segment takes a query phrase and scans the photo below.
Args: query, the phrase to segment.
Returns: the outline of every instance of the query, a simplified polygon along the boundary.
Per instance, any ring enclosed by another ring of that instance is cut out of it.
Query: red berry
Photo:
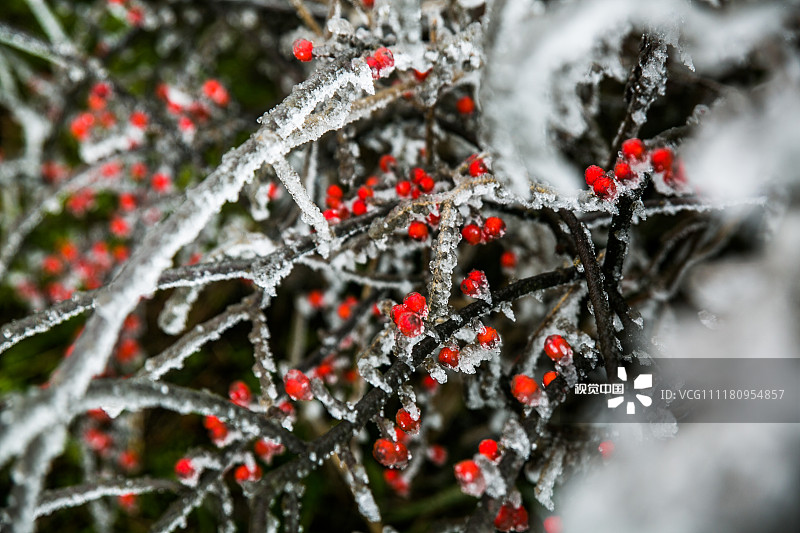
[[[313,399],[313,394],[311,390],[310,380],[304,373],[295,369],[293,369],[288,371],[284,377],[284,384],[286,392],[293,400],[309,400]]]
[[[466,279],[463,280],[460,287],[463,293],[468,296],[474,297],[478,297],[488,291],[488,282],[483,271],[473,270]]]
[[[434,213],[430,213],[426,219],[429,225],[433,226],[437,226],[441,220],[441,216],[438,214]]]
[[[486,326],[477,334],[477,339],[481,346],[487,349],[491,349],[497,346],[500,340],[496,330],[492,327]]]
[[[629,160],[640,160],[644,156],[645,150],[644,142],[637,138],[632,138],[623,142],[622,147],[622,152],[624,157]]]
[[[367,212],[367,204],[363,200],[359,199],[354,201],[352,205],[352,211],[353,215],[357,216],[361,216]]]
[[[485,173],[489,171],[488,170],[485,164],[482,159],[476,159],[470,163],[468,169],[469,173],[472,177],[476,177]]]
[[[496,516],[494,521],[494,525],[497,530],[505,532],[514,531],[525,531],[529,529],[528,514],[524,507],[515,507],[510,503],[504,503],[501,507]]]
[[[372,188],[371,188],[367,186],[361,186],[358,190],[357,194],[359,198],[359,199],[363,200],[367,200],[366,199],[374,196],[374,192],[373,192]]]
[[[394,66],[394,61],[392,52],[386,47],[382,47],[377,49],[373,55],[378,65],[379,69],[387,68]]]
[[[141,111],[135,111],[130,115],[129,120],[130,124],[136,128],[141,129],[145,129],[148,124],[148,115]]]
[[[195,469],[190,459],[185,457],[178,460],[175,465],[174,470],[176,474],[180,478],[184,479],[191,478],[196,473]]]
[[[427,225],[424,223],[419,221],[415,221],[410,224],[408,231],[408,236],[413,239],[421,241],[427,239],[429,233]]]
[[[403,180],[397,183],[395,189],[398,195],[402,197],[408,196],[411,192],[411,182]]]
[[[309,303],[314,309],[318,309],[322,307],[324,303],[324,296],[321,290],[314,290],[309,293],[308,298]]]
[[[405,467],[409,459],[408,451],[405,445],[400,442],[393,442],[385,438],[377,439],[373,447],[373,456],[381,465],[391,468],[401,468]]]
[[[517,261],[516,254],[511,251],[506,251],[501,254],[500,261],[501,267],[508,269],[513,269],[517,266]]]
[[[383,474],[385,482],[396,492],[404,497],[409,495],[409,484],[405,477],[396,470],[385,470]]]
[[[505,233],[506,226],[504,222],[501,218],[492,216],[494,217],[489,217],[484,221],[483,234],[484,238],[488,241],[502,237]]]
[[[328,196],[341,199],[343,196],[343,192],[340,186],[335,184],[331,185],[327,188],[327,194]]]
[[[232,402],[240,406],[245,407],[249,405],[252,398],[251,390],[247,384],[241,381],[234,381],[229,388],[229,397]]]
[[[666,172],[671,171],[673,163],[673,152],[668,148],[660,148],[653,151],[650,157],[651,163],[655,172]]]
[[[401,408],[396,414],[396,421],[399,427],[405,432],[410,434],[414,434],[418,433],[420,425],[420,419],[414,420],[411,416],[406,410]]]
[[[511,387],[512,394],[517,400],[526,405],[537,405],[541,393],[535,379],[523,374],[518,374],[513,377]]]
[[[475,110],[475,103],[473,99],[469,96],[462,96],[456,103],[456,108],[459,113],[463,115],[467,115],[473,113]]]
[[[96,428],[89,428],[84,434],[84,441],[94,452],[106,453],[112,444],[112,439],[110,435]]]
[[[438,355],[438,361],[442,364],[454,368],[458,366],[460,353],[458,349],[449,347],[443,347],[440,351]]]
[[[615,178],[621,181],[625,181],[633,179],[635,176],[631,168],[627,163],[623,162],[619,162],[615,165],[614,172]]]
[[[204,426],[209,432],[210,437],[216,444],[224,441],[228,435],[228,430],[226,425],[219,418],[209,415],[204,418]]]
[[[415,337],[421,334],[425,328],[422,320],[418,314],[410,312],[404,312],[406,313],[401,313],[395,321],[398,328],[402,334],[408,337]]]
[[[428,312],[426,298],[417,292],[412,292],[405,297],[403,305],[410,311],[414,313],[420,314],[423,318],[427,316]]]
[[[157,173],[152,176],[151,181],[151,186],[156,192],[161,193],[167,192],[172,186],[172,181],[170,176],[164,173]]]
[[[218,80],[210,79],[203,84],[203,92],[208,98],[218,105],[222,107],[226,106],[229,102],[229,94],[223,85]]]
[[[442,466],[446,462],[447,456],[447,451],[443,446],[434,444],[429,447],[426,452],[428,457],[434,464],[438,466]]]
[[[486,488],[486,483],[479,466],[474,460],[465,460],[456,464],[454,467],[455,476],[463,492],[476,497],[482,495]]]
[[[285,450],[284,445],[267,439],[261,439],[255,442],[254,450],[261,459],[268,464],[271,463],[273,456],[282,454]]]
[[[294,42],[293,47],[293,53],[295,57],[299,60],[303,62],[308,62],[312,60],[313,43],[305,39],[299,39]]]
[[[486,457],[492,461],[495,461],[500,458],[500,453],[499,449],[498,444],[495,440],[491,439],[483,439],[479,444],[479,453]]]
[[[379,160],[379,166],[384,173],[388,173],[396,167],[397,161],[392,155],[386,154],[381,156]]]
[[[554,380],[559,376],[558,372],[553,371],[549,371],[544,374],[543,379],[543,385],[546,387]]]
[[[461,233],[463,238],[471,245],[475,245],[481,242],[482,237],[482,233],[480,228],[475,224],[468,224],[462,229]]]
[[[615,448],[614,442],[606,440],[599,444],[598,449],[604,459],[609,459],[613,455]]]
[[[601,167],[594,165],[590,165],[585,171],[585,180],[588,186],[593,186],[596,181],[600,178],[605,176],[605,171]]]
[[[543,523],[545,533],[562,533],[563,529],[562,519],[558,516],[550,516],[545,519]]]
[[[420,179],[418,184],[421,191],[426,193],[430,193],[434,189],[435,185],[435,181],[431,176],[427,175]]]
[[[257,465],[252,465],[252,467],[248,467],[247,465],[240,465],[235,471],[234,475],[237,482],[239,483],[243,483],[247,481],[258,481],[262,476],[262,469]]]
[[[544,348],[545,354],[554,361],[558,361],[566,356],[572,356],[573,350],[567,341],[560,335],[555,334],[549,336],[545,339]]]
[[[616,186],[615,182],[611,179],[604,176],[599,178],[594,182],[593,186],[593,190],[595,194],[602,199],[608,199],[614,195],[616,191]]]

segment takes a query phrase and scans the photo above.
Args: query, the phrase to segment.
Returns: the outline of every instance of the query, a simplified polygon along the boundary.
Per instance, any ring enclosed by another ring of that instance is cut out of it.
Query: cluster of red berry
[[[391,312],[392,318],[399,331],[407,337],[415,337],[420,335],[424,330],[424,320],[428,314],[428,309],[425,297],[416,292],[412,292],[405,297],[403,304],[397,304],[393,306]]]
[[[483,243],[487,243],[500,238],[505,234],[506,226],[504,222],[500,217],[492,216],[485,219],[482,229],[479,225],[472,223],[468,224],[462,228],[461,232],[462,236],[469,244],[474,245]]]
[[[662,147],[654,149],[648,153],[644,144],[638,137],[623,141],[620,157],[617,161],[612,172],[607,172],[602,168],[596,165],[589,166],[585,171],[585,181],[599,198],[608,200],[613,199],[617,191],[617,184],[635,184],[642,172],[652,171],[660,176],[666,185],[673,187],[681,187],[687,182],[681,161],[676,164],[673,152],[670,148]]]
[[[489,284],[485,273],[481,270],[472,270],[468,275],[461,283],[460,287],[462,292],[466,295],[472,297],[480,297],[488,293],[489,289]]]

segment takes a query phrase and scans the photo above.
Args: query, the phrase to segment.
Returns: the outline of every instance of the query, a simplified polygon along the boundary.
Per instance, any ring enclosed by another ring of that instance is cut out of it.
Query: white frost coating
[[[170,296],[158,317],[158,325],[164,332],[170,335],[177,335],[185,329],[189,312],[199,296],[202,289],[202,285],[193,287],[179,288]]]
[[[394,336],[392,333],[391,327],[388,323],[385,329],[379,333],[378,338],[375,343],[362,353],[357,360],[357,368],[360,376],[372,385],[378,387],[390,394],[394,391],[385,381],[382,374],[378,369],[382,365],[389,364],[391,361],[388,356],[394,346]]]
[[[158,380],[171,370],[182,368],[185,360],[198,351],[201,347],[209,342],[219,339],[223,333],[240,322],[247,319],[249,315],[244,310],[230,315],[214,329],[207,329],[201,324],[195,326],[190,334],[158,356],[147,360],[144,367],[144,373],[140,373],[140,377],[147,377],[153,380]]]
[[[302,220],[312,226],[323,241],[331,242],[333,239],[333,235],[327,222],[318,206],[311,199],[301,181],[300,177],[285,159],[280,159],[272,164],[278,177],[281,181],[300,209]],[[320,250],[322,253],[322,246]]]
[[[355,422],[357,417],[357,413],[349,402],[342,401],[334,397],[324,384],[319,378],[311,378],[311,388],[314,394],[314,398],[320,401],[331,416],[338,420],[346,420],[351,422]]]
[[[521,457],[527,461],[531,450],[531,443],[524,429],[516,418],[510,417],[504,426],[500,442],[503,448],[509,449],[514,451]]]
[[[500,348],[499,344],[491,349],[487,349],[478,344],[467,344],[460,352],[458,365],[455,369],[466,374],[475,374],[478,366],[484,361],[489,361],[499,357],[500,352]]]
[[[292,93],[286,100],[286,104],[291,107],[292,113],[287,114],[284,109],[278,108],[264,115],[258,122],[267,123],[269,119],[275,121],[277,128],[276,132],[281,138],[285,138],[302,127],[306,119],[315,109],[319,103],[330,100],[333,95],[341,90],[346,89],[348,85],[352,87],[352,93],[357,93],[359,88],[368,94],[374,94],[374,85],[371,70],[363,59],[354,59],[351,63],[349,68],[329,71],[320,78],[312,78],[294,88]],[[346,108],[350,102],[345,101]]]
[[[369,486],[369,480],[363,465],[352,461],[352,464],[348,464],[342,463],[344,474],[344,478],[354,497],[361,515],[370,522],[376,523],[381,521],[381,517],[380,512]]]
[[[500,498],[506,494],[507,490],[507,484],[500,471],[497,464],[481,454],[475,454],[474,459],[480,468],[481,475],[485,483],[485,491],[491,498]]]
[[[420,410],[416,403],[416,396],[412,386],[406,382],[398,389],[398,395],[403,407],[413,420],[419,420],[420,416]]]
[[[252,319],[253,325],[248,337],[254,348],[254,357],[253,374],[259,379],[260,387],[260,393],[262,404],[270,405],[278,400],[278,392],[273,379],[273,374],[277,372],[275,361],[269,345],[270,334],[266,319],[262,311],[258,311],[253,313]]]
[[[430,320],[446,316],[449,312],[449,302],[452,286],[452,276],[457,263],[456,249],[461,238],[460,226],[461,220],[460,214],[451,201],[445,201],[440,208],[439,233],[433,247],[433,256],[430,262],[431,279],[428,286],[430,314]]]
[[[538,15],[527,0],[507,0],[501,13],[494,8],[490,16],[499,26],[494,47],[486,50],[489,57],[481,85],[480,99],[485,111],[482,115],[492,144],[497,150],[495,168],[514,178],[511,184],[517,194],[528,196],[529,179],[546,180],[562,192],[574,191],[583,185],[580,172],[566,162],[560,154],[551,126],[578,136],[586,127],[583,106],[575,89],[579,84],[599,81],[590,67],[599,67],[606,75],[624,80],[626,74],[619,63],[619,48],[628,30],[654,32],[673,46],[680,47],[680,57],[701,73],[744,58],[751,48],[766,35],[773,35],[781,25],[782,12],[779,3],[720,11],[710,11],[680,0],[610,0],[603,2],[586,1],[549,3]]]
[[[551,511],[556,507],[552,499],[553,497],[554,486],[556,482],[561,476],[563,469],[563,463],[566,453],[565,449],[561,446],[557,446],[547,461],[540,472],[534,491],[536,498],[544,507]]]

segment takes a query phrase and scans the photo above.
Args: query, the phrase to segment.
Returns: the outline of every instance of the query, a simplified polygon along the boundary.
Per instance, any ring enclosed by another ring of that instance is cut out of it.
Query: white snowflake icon
[[[652,388],[652,374],[640,374],[634,379],[633,386],[634,390],[639,390]],[[613,409],[622,404],[625,399],[625,396],[617,396],[608,400],[608,407]],[[644,394],[636,394],[635,397],[643,406],[647,407],[651,405],[652,401],[651,397]],[[626,405],[626,414],[633,415],[636,411],[636,406],[635,402],[629,400]],[[627,381],[627,373],[625,367],[618,367],[618,375],[621,381]]]

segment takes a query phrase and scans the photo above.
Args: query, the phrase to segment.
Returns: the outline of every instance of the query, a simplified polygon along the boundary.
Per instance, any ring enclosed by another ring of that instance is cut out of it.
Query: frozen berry
[[[645,151],[644,143],[638,138],[632,138],[623,142],[622,147],[622,152],[624,157],[629,160],[640,160],[643,158]]]
[[[297,39],[294,43],[292,48],[294,56],[299,60],[303,62],[308,62],[312,60],[313,43],[305,39]]]
[[[429,231],[427,226],[425,223],[418,221],[413,221],[409,226],[408,231],[408,235],[411,239],[422,241],[428,238]]]
[[[242,483],[250,481],[258,481],[262,476],[262,471],[261,467],[257,465],[252,465],[250,468],[246,465],[240,465],[235,471],[234,475],[237,482]]]
[[[483,160],[479,158],[480,159],[476,159],[470,163],[468,169],[469,173],[472,177],[476,177],[488,172],[488,170]]]
[[[245,407],[249,405],[252,398],[251,390],[247,384],[241,381],[236,381],[229,386],[229,397],[232,402],[240,406]]]
[[[614,171],[614,175],[617,180],[624,181],[632,180],[635,176],[631,168],[627,163],[623,162],[618,162],[615,166]]]
[[[463,238],[471,245],[475,245],[481,242],[482,235],[481,230],[476,224],[468,224],[462,229],[461,233]]]
[[[562,336],[554,334],[549,336],[545,339],[544,348],[545,354],[554,361],[558,361],[566,356],[572,356],[573,352],[571,347],[567,341]]]
[[[500,259],[500,263],[502,268],[509,269],[513,269],[517,266],[517,261],[516,254],[512,251],[506,251],[501,254]]]
[[[394,169],[397,163],[396,159],[392,155],[386,154],[381,156],[379,160],[379,167],[381,168],[382,172],[387,173]]]
[[[403,305],[410,311],[414,313],[420,314],[424,317],[427,316],[428,311],[426,298],[417,292],[412,292],[405,296]]]
[[[491,439],[483,439],[479,444],[479,453],[486,457],[492,461],[495,461],[500,458],[500,453],[499,449],[498,444],[495,440]]]
[[[660,148],[653,151],[650,157],[651,163],[655,172],[664,172],[672,170],[673,160],[673,152],[668,148]]]
[[[459,356],[460,352],[457,348],[445,347],[440,350],[438,357],[438,361],[442,364],[454,368],[458,366],[459,360]]]
[[[457,100],[456,104],[456,108],[459,113],[463,115],[467,115],[472,114],[475,110],[475,103],[473,99],[469,96],[463,96]]]
[[[175,465],[174,470],[177,476],[182,479],[186,479],[190,478],[194,475],[196,471],[190,459],[185,457],[178,460]]]
[[[484,238],[488,241],[500,238],[505,234],[506,226],[504,222],[501,218],[492,216],[487,218],[484,223],[483,232]]]
[[[544,374],[543,379],[543,385],[546,387],[554,380],[559,376],[558,372],[553,371],[549,371]]]
[[[309,400],[313,399],[313,394],[311,390],[310,380],[304,373],[295,369],[293,369],[288,371],[284,377],[284,384],[286,392],[293,400]]]
[[[590,165],[585,171],[585,180],[588,186],[593,186],[596,181],[600,178],[605,176],[605,171],[601,167],[594,165]]]
[[[594,192],[599,198],[604,199],[609,199],[614,195],[616,191],[616,187],[615,182],[611,179],[604,176],[599,178],[594,182],[593,187]]]
[[[412,415],[402,408],[396,413],[396,421],[399,427],[405,432],[410,434],[414,434],[418,433],[420,425],[420,419],[413,420]]]
[[[521,374],[513,376],[511,387],[512,394],[517,400],[526,405],[537,405],[541,392],[535,380],[527,375]]]
[[[480,497],[486,489],[486,482],[483,476],[480,468],[476,462],[472,460],[465,460],[458,463],[454,466],[454,470],[455,476],[463,492],[471,496]]]
[[[398,195],[402,197],[406,197],[411,194],[412,184],[408,181],[404,180],[396,183],[395,189]]]
[[[395,321],[395,323],[402,334],[408,337],[415,337],[421,335],[424,329],[424,325],[422,320],[418,314],[410,312],[406,312],[401,314]]]
[[[483,327],[477,335],[477,339],[481,346],[486,349],[491,349],[497,346],[500,340],[497,331],[492,327],[487,326]]]

